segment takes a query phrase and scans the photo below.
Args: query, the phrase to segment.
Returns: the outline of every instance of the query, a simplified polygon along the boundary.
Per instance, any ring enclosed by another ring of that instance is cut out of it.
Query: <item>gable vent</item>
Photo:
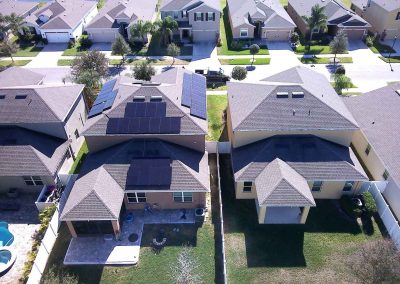
[[[138,102],[144,102],[145,100],[145,96],[134,96],[133,99],[133,101]]]
[[[292,92],[292,98],[304,98],[304,92]]]
[[[276,95],[277,98],[288,98],[289,97],[289,93],[287,92],[277,92]]]

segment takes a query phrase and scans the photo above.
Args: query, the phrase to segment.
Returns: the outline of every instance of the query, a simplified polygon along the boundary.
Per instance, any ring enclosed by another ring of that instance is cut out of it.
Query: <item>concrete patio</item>
[[[189,210],[185,213],[186,218],[182,218],[183,214],[181,210],[156,210],[151,213],[140,210],[131,211],[134,217],[132,222],[124,220],[122,226],[121,235],[119,240],[105,238],[104,235],[73,238],[70,243],[64,261],[64,265],[135,265],[139,260],[140,248],[144,224],[195,224],[195,215],[194,210]],[[138,234],[138,239],[131,243],[128,238],[132,234]]]

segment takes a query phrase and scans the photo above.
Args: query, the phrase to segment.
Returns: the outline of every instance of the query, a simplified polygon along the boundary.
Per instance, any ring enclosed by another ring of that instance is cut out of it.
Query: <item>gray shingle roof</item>
[[[0,88],[0,124],[15,124],[27,122],[31,123],[46,122],[58,122],[63,121],[80,95],[85,85],[51,86],[38,85],[38,86],[13,87],[5,88]],[[20,99],[15,99],[18,96],[26,96],[26,98]]]
[[[21,16],[28,13],[28,12],[32,10],[37,6],[40,1],[35,2],[33,1],[28,2],[28,1],[8,0],[0,0],[0,10],[3,15],[9,15],[13,13],[17,13],[16,14]]]
[[[351,149],[322,139],[315,136],[307,135],[301,136],[291,135],[289,136],[275,136],[241,147],[232,150],[232,160],[234,175],[236,181],[254,181],[272,161],[278,158],[285,162],[298,173],[306,179],[311,181],[316,180],[362,181],[369,180]]]
[[[363,95],[345,98],[342,98],[359,124],[362,131],[373,148],[385,165],[391,176],[400,184],[400,153],[398,149],[400,138],[400,94],[395,91],[400,90],[400,84],[395,84],[366,93]]]
[[[358,129],[358,125],[342,101],[324,76],[305,67],[299,66],[287,70],[267,78],[258,83],[246,83],[228,82],[228,98],[231,115],[232,125],[234,131],[256,131],[261,130],[276,131],[295,130],[330,129],[354,130]],[[291,92],[304,92],[304,98],[291,98]],[[278,98],[276,94],[282,92],[289,92],[289,98]]]
[[[400,8],[400,1],[396,0],[371,0],[371,2],[376,4],[381,7],[387,11],[392,11]],[[353,4],[359,8],[362,9],[367,6],[369,0],[352,0],[352,4]]]
[[[228,0],[229,12],[233,27],[237,27],[247,23],[249,18],[255,20],[260,20],[264,22],[265,28],[286,28],[291,29],[296,26],[292,20],[278,0],[265,0],[256,2],[252,0],[248,1],[238,0]]]
[[[293,206],[297,207],[310,206],[315,206],[315,202],[307,182],[304,178],[286,163],[278,158],[267,165],[263,171],[258,176],[255,181],[256,187],[257,198],[259,205],[263,205],[276,207],[280,206],[289,207]]]
[[[33,24],[39,25],[41,29],[73,29],[81,23],[86,15],[97,5],[97,1],[81,0],[58,0],[49,2],[44,6],[27,17],[26,21]],[[51,15],[50,19],[45,23],[40,23],[39,17],[44,14]]]
[[[160,10],[163,11],[178,11],[194,7],[197,7],[201,5],[206,5],[219,11],[221,10],[220,0],[164,0],[161,6]]]
[[[72,190],[61,215],[61,220],[79,220],[108,219],[114,219],[119,215],[119,211],[122,205],[123,197],[125,190],[134,190],[138,191],[155,190],[160,190],[161,192],[176,191],[189,191],[208,192],[210,189],[208,167],[208,158],[206,153],[199,152],[180,146],[157,140],[132,140],[96,153],[90,154],[86,160],[83,168]],[[138,159],[144,159],[167,158],[171,160],[171,184],[162,186],[128,186],[127,181],[128,171],[131,163]]]
[[[43,80],[45,76],[41,74],[34,72],[24,68],[18,67],[10,67],[0,73],[0,86],[3,87],[25,86],[30,85],[36,85],[40,84]]]
[[[118,90],[117,96],[112,108],[100,115],[88,119],[87,123],[83,132],[84,136],[100,136],[107,135],[106,131],[109,118],[120,118],[124,117],[126,104],[132,101],[134,96],[144,96],[148,98],[152,96],[161,96],[167,105],[167,117],[181,117],[181,126],[180,135],[186,135],[190,134],[199,135],[203,135],[208,133],[208,125],[206,120],[190,115],[190,108],[181,105],[183,81],[183,74],[187,72],[192,73],[181,68],[174,68],[159,75],[153,77],[151,81],[165,83],[158,86],[141,86],[132,84],[133,80],[130,78],[122,77],[115,85],[114,90]],[[196,74],[195,76],[201,76]]]
[[[54,176],[64,157],[68,147],[69,143],[64,140],[22,128],[16,127],[0,127],[0,175],[3,176]]]
[[[328,25],[336,25],[339,27],[371,27],[371,25],[361,17],[351,10],[344,6],[344,4],[339,0],[289,0],[289,5],[291,5],[298,15],[303,16],[310,16],[312,7],[317,4],[322,7],[325,7],[324,11],[328,19]]]

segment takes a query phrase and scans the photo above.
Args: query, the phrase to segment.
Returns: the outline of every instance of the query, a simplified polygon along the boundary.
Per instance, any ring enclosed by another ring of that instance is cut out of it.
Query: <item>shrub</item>
[[[377,207],[374,199],[371,193],[369,192],[364,192],[362,195],[362,200],[363,198],[365,211],[369,216],[371,216],[376,213],[377,213]]]
[[[233,79],[241,81],[245,79],[247,76],[247,70],[243,67],[239,66],[235,66],[232,71],[232,73],[231,75]]]
[[[347,195],[343,195],[340,200],[340,203],[341,207],[349,216],[360,217],[362,213],[362,211],[353,201],[351,196]]]
[[[370,47],[374,45],[374,43],[375,37],[371,36],[368,35],[365,39],[365,42],[368,47]]]
[[[338,74],[345,75],[346,71],[344,66],[342,65],[340,66],[336,69],[335,74]]]
[[[297,32],[293,32],[290,39],[291,43],[298,43],[300,39],[300,37],[298,33]]]
[[[217,47],[221,47],[222,45],[222,40],[220,36],[218,36],[217,43]]]
[[[146,61],[144,61],[134,65],[134,66],[132,69],[133,73],[133,77],[137,80],[150,81],[152,76],[155,75],[155,70],[153,66],[148,63],[150,62]]]
[[[91,40],[86,36],[82,36],[84,37],[81,37],[79,41],[80,43],[81,48],[84,49],[89,49],[92,45],[93,44]]]
[[[239,41],[233,41],[231,44],[231,49],[236,50],[241,50],[243,47],[243,43]]]
[[[68,47],[69,49],[74,47],[76,42],[75,41],[74,39],[70,39],[68,43]]]

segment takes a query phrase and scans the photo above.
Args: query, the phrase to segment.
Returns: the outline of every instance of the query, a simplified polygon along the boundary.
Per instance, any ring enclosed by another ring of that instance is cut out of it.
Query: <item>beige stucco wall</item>
[[[65,126],[65,131],[68,135],[68,139],[71,139],[71,147],[74,153],[78,152],[83,142],[84,138],[81,134],[82,130],[87,119],[86,108],[84,100],[82,94],[78,99],[75,106],[71,111],[70,115],[66,121]],[[78,130],[80,137],[77,139],[74,134],[75,130]]]
[[[24,181],[22,176],[9,177],[3,176],[1,177],[0,178],[0,194],[5,193],[11,188],[16,188],[23,191],[35,193],[39,194],[41,189],[43,188],[43,185],[39,186],[30,186],[26,185]],[[55,184],[54,179],[53,177],[47,176],[41,176],[41,179],[45,185],[53,185]]]
[[[214,9],[210,7],[203,5],[191,10],[190,10],[188,14],[189,14],[188,19],[189,17],[189,23],[192,27],[194,32],[197,30],[220,31],[220,11]],[[206,21],[204,17],[204,21],[194,21],[194,14],[199,12],[204,13],[210,12],[214,12],[215,14],[215,21]]]
[[[206,203],[206,194],[208,193],[202,192],[197,192],[193,193],[193,202],[189,203],[184,203],[174,202],[173,197],[173,192],[147,192],[146,195],[147,199],[147,203],[153,204],[157,203],[159,209],[189,209],[196,208],[205,207]],[[127,210],[143,209],[146,203],[128,203],[126,195],[125,194],[124,201]]]
[[[255,183],[253,182],[252,188],[251,192],[243,192],[243,190],[244,182],[236,182],[235,185],[236,198],[239,199],[255,199],[257,198],[256,191]]]

